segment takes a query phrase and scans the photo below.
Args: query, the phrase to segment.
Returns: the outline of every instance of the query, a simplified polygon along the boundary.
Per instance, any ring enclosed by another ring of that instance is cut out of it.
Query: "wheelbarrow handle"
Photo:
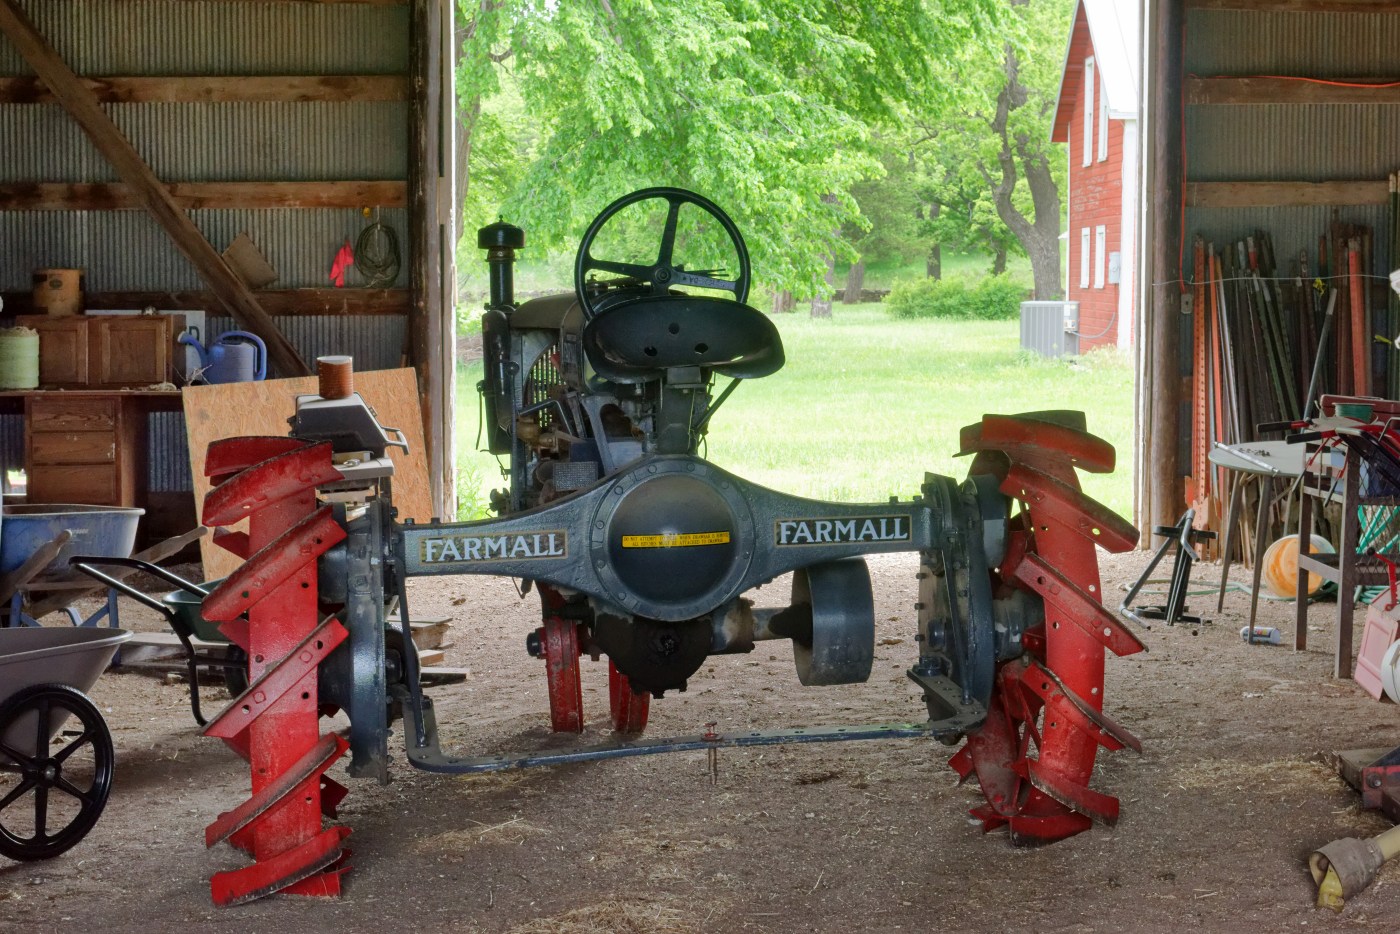
[[[100,562],[106,563],[114,559],[91,558],[84,556],[73,556],[69,561],[70,567],[162,614],[172,628],[177,628],[174,611],[158,600],[134,588],[125,582],[100,571],[87,562]]]
[[[162,567],[137,558],[127,557],[85,556],[71,556],[68,561],[71,567],[110,585],[111,578],[94,570],[91,566],[108,566],[128,568],[141,571],[161,579],[175,587],[205,596],[209,595],[209,590],[202,586],[188,581]],[[127,587],[117,587],[125,594],[135,596]]]
[[[160,613],[180,641],[186,653],[190,690],[191,711],[196,722],[202,727],[208,723],[201,713],[199,694],[199,679],[195,652],[191,639],[192,634],[173,608],[118,579],[98,570],[94,565],[116,566],[141,570],[180,588],[207,596],[207,591],[154,564],[134,558],[91,556],[71,556],[68,563],[70,567]]]

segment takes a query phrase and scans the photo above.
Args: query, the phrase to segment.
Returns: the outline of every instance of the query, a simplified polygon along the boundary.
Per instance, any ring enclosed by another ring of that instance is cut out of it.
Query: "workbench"
[[[1359,507],[1370,506],[1391,507],[1400,506],[1400,497],[1363,495],[1361,491],[1361,458],[1349,447],[1340,478],[1305,470],[1301,479],[1298,566],[1298,594],[1307,594],[1307,573],[1314,573],[1337,585],[1337,622],[1334,649],[1334,678],[1349,679],[1353,676],[1353,640],[1355,594],[1357,586],[1375,586],[1388,584],[1387,566],[1379,557],[1357,551],[1360,532]],[[1340,501],[1342,508],[1342,528],[1336,555],[1310,554],[1309,545],[1315,500],[1323,506]],[[1296,609],[1295,650],[1306,648],[1308,601],[1299,598]],[[1400,555],[1388,554],[1392,560],[1400,559]]]

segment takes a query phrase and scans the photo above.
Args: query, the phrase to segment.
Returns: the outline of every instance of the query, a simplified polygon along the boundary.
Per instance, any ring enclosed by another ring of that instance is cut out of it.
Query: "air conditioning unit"
[[[1020,324],[1021,348],[1034,351],[1045,356],[1078,355],[1079,343],[1077,333],[1079,318],[1079,303],[1058,301],[1027,301],[1020,304]]]

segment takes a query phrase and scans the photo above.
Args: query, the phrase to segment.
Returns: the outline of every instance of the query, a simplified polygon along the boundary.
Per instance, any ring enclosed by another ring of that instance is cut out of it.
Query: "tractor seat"
[[[597,314],[582,330],[582,345],[596,373],[603,378],[618,383],[641,383],[660,378],[668,369],[696,365],[735,379],[755,379],[775,373],[785,362],[780,333],[765,314],[747,305],[730,299],[688,295],[647,296],[620,303]]]

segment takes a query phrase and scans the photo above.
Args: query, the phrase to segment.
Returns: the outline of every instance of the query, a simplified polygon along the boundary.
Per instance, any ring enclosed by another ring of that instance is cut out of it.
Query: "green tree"
[[[882,171],[870,127],[893,122],[911,93],[931,94],[934,60],[980,40],[996,17],[997,0],[810,0],[478,0],[464,3],[459,16],[460,180],[470,206],[479,205],[471,188],[489,178],[509,219],[528,228],[531,246],[571,247],[590,218],[613,198],[634,188],[661,184],[692,188],[715,199],[733,216],[748,240],[758,281],[804,294],[820,293],[832,258],[853,256],[840,231],[860,215],[852,188]],[[499,144],[511,121],[487,119],[502,91],[501,69],[508,71],[533,135],[534,148],[507,167],[511,146]]]
[[[863,284],[865,263],[902,264],[924,254],[929,238],[921,223],[924,166],[918,154],[910,148],[905,127],[895,127],[877,134],[878,156],[883,170],[878,176],[857,183],[852,189],[852,195],[860,211],[860,217],[847,224],[843,234],[856,256],[849,269],[846,285],[846,303],[856,303]]]
[[[1066,171],[1062,154],[1049,140],[1063,59],[1063,48],[1075,0],[1010,0],[1002,41],[994,46],[972,45],[938,64],[939,84],[955,95],[951,108],[945,96],[920,109],[920,122],[938,150],[937,162],[944,169],[934,188],[935,197],[944,207],[938,225],[944,236],[960,236],[971,242],[985,237],[994,248],[1007,231],[1030,258],[1037,298],[1050,299],[1062,297],[1060,246],[1061,198]]]

